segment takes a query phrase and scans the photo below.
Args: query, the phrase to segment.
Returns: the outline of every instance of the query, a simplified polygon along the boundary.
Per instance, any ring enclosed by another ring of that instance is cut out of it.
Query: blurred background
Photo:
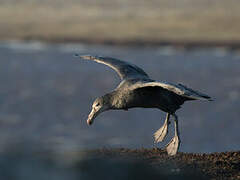
[[[164,0],[152,0],[148,1],[140,0],[104,0],[100,1],[96,0],[68,0],[70,1],[58,0],[0,0],[0,27],[0,39],[5,40],[13,39],[32,40],[42,40],[56,42],[63,42],[67,41],[74,42],[102,42],[117,43],[138,42],[167,43],[171,42],[186,43],[188,42],[216,44],[239,44],[240,35],[239,34],[240,27],[239,22],[240,13],[239,12],[239,2],[235,0],[203,0],[199,1],[195,0],[174,0],[170,1]]]
[[[151,0],[147,1],[133,0],[68,0],[0,0],[0,148],[1,154],[18,151],[50,151],[54,154],[106,147],[145,148],[153,148],[153,134],[163,123],[166,114],[156,109],[132,109],[128,111],[109,111],[102,114],[98,117],[92,127],[87,126],[86,121],[91,105],[95,98],[115,88],[120,81],[116,73],[108,67],[92,62],[86,62],[72,56],[76,53],[111,56],[133,63],[144,69],[153,79],[183,84],[207,94],[216,100],[212,102],[195,101],[185,103],[178,113],[182,144],[179,151],[186,152],[199,152],[203,153],[239,150],[240,98],[240,2],[235,0]],[[166,142],[156,145],[163,148],[173,134],[173,126]],[[0,165],[4,165],[5,160],[0,161]]]

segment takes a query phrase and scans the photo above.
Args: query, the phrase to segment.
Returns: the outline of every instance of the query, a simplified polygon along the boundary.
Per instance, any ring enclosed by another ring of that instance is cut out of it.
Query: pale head
[[[100,97],[98,98],[94,101],[92,105],[92,109],[89,115],[88,114],[87,124],[90,125],[91,125],[96,117],[101,113],[109,109],[110,109],[109,103],[106,101],[104,97]]]

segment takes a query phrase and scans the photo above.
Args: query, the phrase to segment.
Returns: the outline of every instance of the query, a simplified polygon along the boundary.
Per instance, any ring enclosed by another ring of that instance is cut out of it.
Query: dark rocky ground
[[[240,179],[240,152],[226,152],[206,154],[184,153],[180,152],[175,156],[172,157],[167,155],[166,151],[159,149],[141,149],[133,150],[127,149],[121,148],[123,149],[107,149],[97,150],[93,152],[97,155],[109,159],[116,158],[121,160],[123,156],[127,159],[130,158],[132,163],[133,159],[137,160],[142,163],[148,168],[153,168],[155,174],[166,178],[167,179],[204,179]],[[141,170],[140,174],[141,173],[148,173]]]
[[[240,152],[227,152],[206,154],[184,153],[180,152],[175,156],[171,157],[167,155],[166,151],[159,149],[129,149],[121,148],[119,149],[101,149],[72,152],[64,152],[58,155],[48,152],[30,152],[26,150],[17,151],[13,149],[6,153],[0,155],[0,179],[18,180],[27,179],[34,179],[71,180],[79,179],[88,180],[98,179],[111,180],[119,180],[146,179],[150,180],[154,179],[187,180],[193,179],[197,180],[202,179],[240,179]]]

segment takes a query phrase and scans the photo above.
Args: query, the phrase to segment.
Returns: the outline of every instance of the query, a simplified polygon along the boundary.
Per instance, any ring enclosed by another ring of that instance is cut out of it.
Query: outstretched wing
[[[126,79],[136,78],[143,79],[149,79],[149,76],[140,68],[133,64],[128,63],[114,58],[108,57],[97,56],[85,55],[81,55],[80,58],[88,60],[92,60],[106,65],[110,67],[115,70],[118,74],[120,76],[121,80]],[[76,56],[78,56],[77,54]]]
[[[142,83],[141,82],[134,84],[131,88],[131,90],[138,89],[136,88],[150,87],[148,86],[152,87],[157,86],[168,90],[176,94],[181,96],[186,97],[193,100],[197,99],[202,100],[207,100],[212,101],[211,97],[210,97],[207,95],[191,89],[181,84],[175,85],[175,84],[159,82],[154,81],[156,82],[152,82]]]

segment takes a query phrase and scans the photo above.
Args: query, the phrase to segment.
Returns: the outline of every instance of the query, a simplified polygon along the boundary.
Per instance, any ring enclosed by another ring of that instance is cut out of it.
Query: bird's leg
[[[169,117],[170,119],[170,115],[171,114],[167,113],[165,121],[162,127],[159,129],[154,133],[154,139],[155,139],[154,141],[155,143],[162,142],[166,136],[168,132],[168,125],[170,124]]]
[[[174,119],[175,130],[175,134],[174,136],[171,140],[166,146],[167,153],[171,156],[176,155],[177,152],[179,148],[180,142],[179,132],[178,125],[178,117],[174,114],[173,113]]]

